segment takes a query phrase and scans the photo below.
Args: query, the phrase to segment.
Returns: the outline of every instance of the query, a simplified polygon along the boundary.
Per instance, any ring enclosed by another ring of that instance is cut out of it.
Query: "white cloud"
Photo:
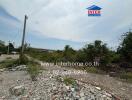
[[[23,21],[23,17],[26,13],[29,17],[28,22],[28,26],[33,30],[38,31],[45,36],[61,39],[67,40],[78,41],[91,41],[96,39],[100,39],[108,41],[112,40],[112,39],[116,33],[114,32],[117,32],[122,28],[129,26],[132,22],[131,18],[132,16],[132,11],[131,13],[132,5],[131,7],[132,1],[130,0],[125,1],[115,0],[100,0],[102,1],[96,0],[47,0],[1,0],[0,2],[3,7],[11,14],[16,17],[20,20]],[[87,16],[87,12],[86,8],[89,6],[93,5],[93,4],[97,5],[101,7],[102,7],[102,15],[101,17],[93,18]]]

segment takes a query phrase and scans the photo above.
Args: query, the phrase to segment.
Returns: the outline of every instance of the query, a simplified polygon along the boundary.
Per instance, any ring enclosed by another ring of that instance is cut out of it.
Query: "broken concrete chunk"
[[[98,90],[101,90],[101,88],[99,87],[94,87]]]
[[[9,90],[10,94],[12,95],[19,96],[24,94],[25,89],[23,85],[21,85],[19,86],[11,87]]]

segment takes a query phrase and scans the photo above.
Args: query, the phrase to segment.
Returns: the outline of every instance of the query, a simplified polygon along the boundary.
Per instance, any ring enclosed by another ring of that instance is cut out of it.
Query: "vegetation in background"
[[[130,75],[124,75],[124,73],[121,71],[124,70],[127,74],[129,71],[129,74],[132,73],[132,32],[129,32],[123,36],[121,44],[118,48],[117,51],[113,51],[108,48],[106,44],[99,40],[97,40],[93,43],[88,43],[90,44],[85,45],[85,47],[79,50],[75,50],[67,44],[64,48],[65,49],[61,51],[45,52],[41,52],[32,48],[29,49],[27,53],[31,56],[39,59],[40,60],[48,62],[55,62],[59,61],[68,62],[92,62],[98,60],[100,64],[100,66],[98,67],[87,67],[84,69],[88,72],[97,73],[108,73],[112,71],[112,72],[116,72],[119,76],[122,75],[120,76],[132,78],[128,76]],[[127,70],[128,66],[130,69],[131,70]],[[122,65],[123,67],[125,69],[122,69]],[[81,67],[80,69],[82,69]],[[123,73],[123,75],[121,74]]]
[[[42,52],[32,48],[29,48],[26,53],[30,55],[31,57],[36,58],[42,61],[50,62],[61,61],[63,60],[63,52],[58,50],[59,51],[50,52],[44,51],[46,52]]]
[[[117,50],[118,51],[113,51],[108,48],[106,44],[99,40],[97,40],[92,43],[86,44],[83,48],[79,50],[75,50],[67,44],[64,48],[64,50],[58,50],[50,52],[49,51],[45,51],[37,50],[37,49],[25,46],[26,50],[26,53],[30,55],[31,57],[36,58],[42,61],[49,62],[60,62],[58,61],[67,62],[92,62],[97,61],[101,64],[100,65],[99,67],[92,67],[85,68],[88,72],[99,73],[100,73],[102,69],[102,72],[107,72],[107,73],[111,72],[111,71],[116,73],[122,77],[120,78],[131,78],[132,68],[132,32],[128,32],[124,35],[123,35],[121,43]],[[4,53],[6,51],[7,47],[2,40],[1,42],[0,40],[0,52]],[[26,58],[24,56],[22,62],[18,61],[21,64],[28,64],[29,60]],[[37,71],[37,69],[33,67],[30,66],[29,68]],[[39,72],[34,72],[31,70],[31,72],[29,70],[29,73],[38,73]],[[9,44],[12,49],[13,49],[13,45]],[[10,62],[7,62],[7,66],[10,65]],[[124,70],[125,72],[125,73],[123,72]],[[33,65],[35,65],[34,63]]]
[[[15,51],[14,45],[12,43],[8,43],[10,44],[6,47],[8,48],[9,45],[10,50],[9,48],[9,53],[12,53],[10,52]]]
[[[118,49],[118,53],[121,55],[121,59],[124,63],[125,61],[132,64],[132,32],[129,32],[123,35],[123,40],[121,44]]]
[[[7,47],[5,46],[5,42],[0,40],[0,53],[6,53],[7,51]]]
[[[131,82],[132,84],[132,72],[122,72],[124,73],[120,73],[119,77],[122,79],[124,79],[128,82]]]
[[[9,46],[10,50],[9,48],[9,53],[12,53],[10,52],[17,50],[13,47],[15,46],[11,43],[8,44],[10,45],[5,45],[5,42],[1,40],[0,41],[0,52],[4,54],[7,54],[8,48]]]
[[[76,61],[76,52],[73,48],[68,45],[67,44],[64,48],[63,55],[63,60],[66,61],[72,61],[70,62],[75,61]]]

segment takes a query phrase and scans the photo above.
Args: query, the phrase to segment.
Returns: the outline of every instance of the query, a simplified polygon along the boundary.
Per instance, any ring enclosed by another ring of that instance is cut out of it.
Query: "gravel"
[[[70,85],[68,86],[63,83],[65,82],[60,82],[56,80],[57,75],[54,75],[52,71],[44,71],[37,77],[37,81],[32,82],[26,71],[5,71],[1,73],[0,79],[3,79],[1,83],[0,81],[0,100],[112,100],[112,95],[103,90],[100,89],[100,87],[93,86],[89,84],[82,83],[78,81],[76,81],[77,85],[76,86]],[[62,76],[61,78],[63,78]],[[76,89],[77,88],[79,89]]]
[[[18,66],[11,71],[6,70],[2,70],[0,74],[0,100],[131,100],[131,98],[127,98],[127,99],[122,98],[120,99],[115,96],[114,93],[106,91],[106,88],[105,91],[102,87],[98,86],[85,82],[81,81],[83,80],[84,76],[87,76],[87,73],[79,71],[78,76],[79,76],[83,76],[81,78],[77,77],[75,77],[76,84],[74,84],[66,85],[64,82],[64,77],[66,77],[77,76],[77,75],[74,74],[78,71],[77,70],[71,69],[70,70],[70,73],[66,74],[66,70],[67,72],[69,69],[67,69],[59,67],[55,67],[55,66],[44,68],[45,70],[41,71],[43,72],[39,74],[37,78],[37,81],[32,81],[29,75],[26,71],[26,66],[24,65],[20,65],[22,66]],[[90,79],[86,79],[84,80],[88,80]],[[123,89],[126,87],[122,87]],[[24,68],[24,69],[22,68],[23,66]],[[58,72],[59,70],[59,74]]]

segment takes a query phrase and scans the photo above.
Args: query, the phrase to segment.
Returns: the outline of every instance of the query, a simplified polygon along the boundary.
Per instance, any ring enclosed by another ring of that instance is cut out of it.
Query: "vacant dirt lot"
[[[73,98],[73,95],[78,98],[78,94],[80,99],[77,100],[107,100],[107,99],[104,99],[104,95],[105,97],[105,98],[109,97],[106,95],[113,96],[115,96],[115,98],[119,98],[119,100],[131,100],[132,96],[132,84],[123,82],[114,78],[110,77],[107,75],[101,75],[97,74],[87,73],[83,71],[76,70],[72,68],[67,67],[67,68],[62,67],[58,66],[44,66],[43,63],[44,62],[38,61],[44,69],[40,75],[38,77],[38,81],[34,82],[31,81],[29,74],[25,71],[4,71],[0,72],[0,96],[0,100],[13,100],[17,98],[19,100],[21,98],[29,98],[31,99],[23,99],[26,100],[31,100],[35,99],[39,100],[54,100],[54,99],[52,99],[51,98],[51,96],[59,98],[62,96],[64,97],[62,98]],[[64,78],[62,77],[68,76],[73,78],[77,80],[82,90],[80,90],[79,94],[77,93],[76,95],[76,91],[73,91],[74,89],[73,87],[68,87],[66,86],[62,83],[57,82],[56,79],[58,76]],[[24,95],[18,97],[14,96],[13,96],[9,93],[9,89],[14,86],[19,86],[17,87],[23,86],[26,90]],[[16,59],[20,56],[16,55],[3,55],[0,57],[0,61],[2,61],[10,57],[14,59]],[[59,93],[65,93],[69,96],[62,95],[59,95]],[[108,100],[116,100],[118,99],[113,99],[110,97]],[[67,88],[69,88],[72,90],[71,91],[67,90]],[[43,99],[45,98],[50,98],[50,99]],[[89,99],[83,99],[85,98],[91,98]],[[103,99],[95,99],[97,98],[101,98]],[[1,99],[2,98],[7,98],[5,99]],[[60,100],[59,99],[55,99],[55,100]],[[73,100],[75,99],[71,99],[69,100]],[[9,98],[12,97],[12,99]],[[70,96],[69,94],[70,91]]]
[[[19,57],[19,55],[6,55],[4,54],[0,56],[0,62],[7,59],[18,59]]]

